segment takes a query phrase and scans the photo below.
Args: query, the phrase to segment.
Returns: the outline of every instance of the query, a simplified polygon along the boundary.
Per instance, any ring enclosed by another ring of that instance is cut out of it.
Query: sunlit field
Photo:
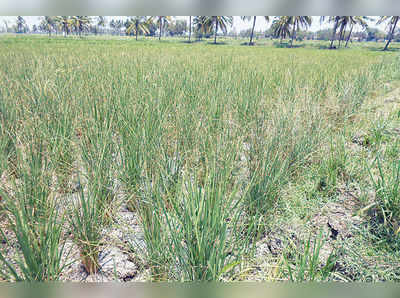
[[[354,43],[340,50],[327,50],[328,42],[297,42],[293,48],[280,47],[279,41],[257,40],[254,47],[242,45],[246,40],[219,40],[222,44],[214,45],[207,40],[188,44],[184,39],[148,40],[121,37],[71,38],[39,36],[26,37],[9,35],[0,38],[0,188],[0,274],[4,280],[145,281],[241,280],[296,281],[376,281],[400,279],[400,160],[400,45],[393,43],[390,51],[382,52],[383,43]]]

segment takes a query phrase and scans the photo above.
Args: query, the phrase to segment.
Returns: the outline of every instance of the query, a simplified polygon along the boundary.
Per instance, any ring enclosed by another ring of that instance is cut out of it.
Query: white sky
[[[232,29],[234,28],[237,32],[250,28],[253,22],[243,22],[239,16],[234,16],[234,19]],[[309,30],[312,31],[317,31],[321,29],[325,29],[330,27],[333,25],[325,23],[321,25],[320,22],[319,17],[313,17],[313,22]],[[269,28],[271,22],[267,23],[263,17],[259,16],[256,20],[256,24],[255,29],[257,31],[263,31]],[[4,27],[3,21],[6,20],[9,26],[15,24],[16,18],[15,16],[0,16],[0,27]],[[28,25],[31,26],[34,24],[39,24],[41,18],[37,16],[26,16],[25,19]],[[370,27],[376,27],[382,30],[385,30],[385,24],[380,24],[382,25],[377,26],[375,21],[369,23]],[[109,16],[106,20],[111,20],[112,18],[116,19],[121,18],[119,19],[124,19],[127,17],[115,16]],[[182,16],[178,16],[177,19],[188,19],[188,17]],[[375,20],[378,18],[375,16]]]

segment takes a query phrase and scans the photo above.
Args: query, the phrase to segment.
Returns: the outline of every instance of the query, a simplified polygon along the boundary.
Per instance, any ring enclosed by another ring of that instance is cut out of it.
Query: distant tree
[[[378,24],[380,24],[388,21],[388,29],[387,42],[383,50],[385,51],[388,49],[389,45],[393,39],[395,30],[399,22],[400,16],[381,16],[377,23]]]
[[[26,22],[24,18],[21,16],[17,16],[16,24],[17,26],[17,33],[23,33],[24,31],[25,25],[26,27]]]
[[[57,16],[55,19],[55,21],[63,33],[64,37],[67,37],[70,32],[72,28],[72,21],[69,16]]]
[[[205,16],[195,16],[193,20],[194,27],[196,31],[198,38],[201,39],[203,35],[206,35],[211,33],[212,22],[211,21],[209,17]]]
[[[156,22],[159,28],[159,40],[161,40],[162,32],[163,28],[165,28],[167,24],[171,21],[172,21],[172,17],[170,16],[156,16],[157,20]]]
[[[122,20],[116,20],[115,25],[115,27],[117,31],[118,35],[121,35],[121,30],[123,26],[124,25]]]
[[[239,36],[242,38],[250,38],[252,33],[252,29],[250,28],[242,30],[239,32]]]
[[[121,33],[121,29],[124,25],[124,23],[120,20],[116,20],[112,19],[110,22],[110,28],[112,29],[114,34],[116,34],[120,35]]]
[[[8,22],[5,20],[3,20],[3,22],[5,26],[6,33],[9,32]]]
[[[39,27],[40,27],[42,31],[47,32],[51,37],[51,33],[54,29],[56,25],[56,21],[55,21],[54,17],[48,16],[44,16],[41,21]]]
[[[292,47],[293,46],[293,42],[296,37],[296,33],[302,28],[303,28],[307,29],[312,23],[312,18],[309,16],[289,16],[288,19],[287,19],[291,27],[291,34],[290,32],[291,38],[291,42],[290,46]]]
[[[214,27],[214,44],[218,43],[216,41],[217,37],[218,29],[221,29],[225,34],[227,31],[228,24],[230,26],[232,26],[233,21],[233,17],[231,16],[212,16],[210,17],[209,18],[209,23],[211,23]]]
[[[76,33],[81,37],[82,32],[90,30],[89,29],[89,27],[91,23],[91,18],[87,16],[72,16],[71,21],[71,23],[74,28]]]
[[[133,34],[136,36],[136,40],[138,39],[138,35],[139,33],[144,34],[148,34],[149,32],[149,23],[151,19],[144,16],[134,16],[127,20],[126,27],[126,32],[129,36],[129,34]]]
[[[367,27],[366,30],[366,34],[365,39],[368,41],[377,41],[380,39],[384,39],[386,35],[385,32],[382,31],[376,28]]]
[[[187,21],[185,20],[176,20],[171,22],[170,22],[166,28],[170,35],[173,36],[177,35],[181,36],[186,32],[187,28]]]
[[[104,28],[105,27],[107,22],[105,16],[98,16],[97,19],[97,27],[98,27],[100,32],[103,32]],[[96,31],[97,33],[97,30]]]
[[[318,40],[330,41],[332,34],[333,29],[327,28],[329,29],[325,29],[319,30],[315,32],[316,38]]]
[[[346,21],[347,24],[350,28],[350,30],[346,39],[346,42],[345,47],[348,47],[348,44],[350,40],[354,27],[354,26],[358,25],[365,29],[368,27],[367,21],[372,19],[366,16],[348,16],[347,18],[346,16],[347,23]],[[341,39],[343,40],[344,37],[344,33],[341,34]]]
[[[336,35],[340,20],[341,20],[342,16],[329,16],[327,22],[330,23],[334,23],[334,24],[332,32],[330,47],[328,48],[333,49],[333,45],[335,40],[336,40]],[[321,23],[325,21],[326,17],[327,16],[322,16],[321,15],[320,20]]]
[[[275,37],[280,38],[280,43],[282,43],[282,40],[288,36],[290,36],[290,26],[289,17],[287,16],[281,16],[275,18],[271,26]]]
[[[253,23],[250,35],[250,39],[249,44],[250,46],[253,45],[253,40],[254,32],[256,21],[256,16],[253,16]],[[252,17],[250,16],[243,16],[240,18],[244,21],[250,21]],[[268,22],[270,21],[269,16],[264,16],[264,19]]]
[[[111,32],[115,33],[116,29],[116,24],[114,19],[112,19],[109,24],[110,28],[114,31]]]

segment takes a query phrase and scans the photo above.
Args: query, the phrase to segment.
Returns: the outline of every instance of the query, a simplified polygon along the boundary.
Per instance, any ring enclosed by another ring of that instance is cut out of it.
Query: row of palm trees
[[[66,36],[73,32],[80,36],[83,32],[88,31],[90,25],[92,21],[90,17],[86,16],[54,16],[56,17],[48,16],[44,16],[41,21],[39,27],[45,31],[50,35],[54,31],[59,32],[57,31],[62,31],[65,37]],[[98,19],[103,18],[105,23],[105,17],[98,17]]]
[[[320,23],[327,22],[333,24],[332,37],[331,36],[330,48],[336,48],[334,43],[337,39],[339,48],[345,40],[345,47],[347,47],[355,26],[359,26],[362,28],[367,28],[367,21],[372,21],[371,17],[363,16],[321,16]],[[125,26],[127,34],[131,34],[135,35],[137,40],[139,34],[149,34],[149,27],[155,24],[158,28],[159,34],[158,38],[161,39],[163,29],[172,21],[172,16],[134,16],[127,19],[125,23],[120,20],[110,22],[110,27],[118,31]],[[65,36],[73,32],[80,36],[83,32],[88,31],[90,26],[94,20],[87,16],[55,16],[57,17],[43,16],[40,26],[51,35],[52,31],[61,30]],[[312,22],[312,16],[277,16],[273,18],[272,24],[273,34],[281,40],[290,37],[290,48],[296,39],[296,33],[300,30],[305,30],[311,26]],[[217,35],[219,31],[226,33],[229,26],[232,26],[233,20],[233,16],[189,16],[189,41],[191,43],[192,27],[198,32],[202,34],[214,34],[214,43],[217,44]],[[387,50],[389,45],[393,39],[395,31],[399,22],[400,16],[382,16],[378,19],[377,24],[388,23],[388,30],[387,41],[384,50]],[[254,32],[257,16],[241,16],[242,20],[252,22],[252,28],[250,38],[249,45],[253,45]],[[98,16],[94,23],[97,28],[104,28],[106,24],[105,16]],[[269,23],[271,17],[264,15],[264,19]]]

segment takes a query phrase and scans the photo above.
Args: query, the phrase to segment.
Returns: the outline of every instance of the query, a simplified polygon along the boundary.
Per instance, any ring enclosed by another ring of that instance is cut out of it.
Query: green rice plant
[[[387,134],[387,124],[385,120],[378,119],[375,123],[374,123],[370,129],[370,136],[369,134],[370,139],[369,143],[370,143],[374,144],[377,148],[384,142],[388,139]]]
[[[49,144],[52,164],[57,178],[58,191],[64,193],[73,192],[70,181],[74,168],[74,162],[76,161],[75,148],[73,145],[73,140],[75,132],[75,128],[73,124],[74,118],[74,114],[71,105],[61,104],[56,108],[58,109],[54,114],[47,122],[44,130],[49,140]]]
[[[180,182],[180,178],[182,174],[184,162],[183,158],[179,152],[179,150],[175,151],[171,157],[164,149],[160,148],[159,167],[158,165],[159,173],[161,190],[166,206],[171,207],[171,200],[175,199],[177,195]]]
[[[239,224],[242,215],[241,208],[237,208],[241,200],[236,196],[238,189],[229,190],[229,185],[231,170],[225,167],[217,167],[211,163],[206,174],[203,187],[196,183],[196,177],[187,177],[181,182],[182,186],[178,192],[176,199],[172,201],[172,210],[168,211],[158,198],[168,227],[168,234],[171,240],[170,252],[172,256],[172,260],[176,260],[178,268],[171,267],[176,279],[186,281],[211,281],[219,280],[225,274],[231,274],[234,267],[240,264],[241,259],[247,248]]]
[[[163,204],[162,199],[158,197],[160,189],[154,189],[158,183],[153,180],[153,183],[147,180],[143,182],[144,188],[142,192],[140,203],[137,205],[137,209],[141,224],[143,228],[145,247],[145,257],[147,265],[150,269],[152,281],[164,281],[168,279],[172,264],[173,259],[170,250],[172,243],[168,236],[168,232],[165,218],[162,214],[163,210],[160,204]]]
[[[13,189],[8,191],[1,188],[1,194],[5,200],[8,224],[12,237],[6,236],[5,231],[1,229],[2,235],[7,242],[9,247],[15,247],[15,256],[11,261],[2,250],[0,253],[0,260],[7,272],[5,277],[8,279],[32,281],[53,281],[59,279],[63,269],[68,265],[62,261],[64,251],[63,230],[65,219],[64,215],[59,213],[55,200],[51,193],[50,182],[49,163],[45,154],[42,141],[35,139],[28,145],[25,163],[19,165],[19,170],[21,177],[17,183],[14,179]],[[16,242],[13,246],[11,242],[14,237]]]
[[[345,144],[343,139],[339,142],[335,143],[331,140],[329,153],[327,155],[322,161],[320,166],[318,170],[319,174],[319,179],[317,187],[317,191],[323,191],[329,194],[335,191],[339,179],[347,177],[346,170],[346,165],[348,161],[349,157],[346,151]]]
[[[368,165],[367,167],[375,192],[376,203],[379,211],[379,215],[384,225],[392,227],[393,231],[396,235],[399,233],[400,229],[400,161],[394,161],[391,165],[391,173],[385,173],[379,155],[376,159],[378,170],[378,174],[376,178],[372,173],[371,169]]]
[[[98,211],[106,224],[112,221],[112,214],[113,206],[112,204],[114,197],[113,189],[114,181],[113,175],[114,171],[114,156],[114,147],[111,128],[103,129],[97,127],[92,123],[88,123],[86,127],[86,132],[81,136],[80,147],[84,168],[86,172],[87,182],[93,190],[93,195],[96,196],[95,200],[97,205]],[[88,125],[94,125],[91,127]]]
[[[320,257],[321,248],[325,245],[325,241],[321,230],[315,239],[311,240],[311,234],[307,240],[301,242],[301,247],[297,248],[293,243],[291,245],[284,254],[284,260],[286,271],[284,271],[284,275],[292,282],[311,282],[318,281],[320,282],[327,281],[331,278],[335,268],[337,257],[334,251],[332,251],[325,262],[325,264],[321,262]]]
[[[313,187],[308,180],[314,164],[321,165],[318,175],[328,185],[325,190],[332,191],[344,173],[345,165],[353,156],[332,156],[343,151],[340,146],[331,149],[332,154],[325,155],[324,144],[341,132],[344,125],[352,125],[366,97],[373,89],[380,90],[382,84],[399,79],[400,69],[396,53],[382,53],[354,45],[346,51],[320,51],[321,43],[304,43],[304,48],[282,49],[271,47],[272,42],[259,41],[261,47],[239,47],[240,41],[227,40],[225,46],[215,47],[204,43],[188,44],[178,43],[176,39],[160,44],[149,40],[132,43],[128,38],[88,38],[84,40],[31,36],[3,37],[0,49],[0,148],[1,172],[10,173],[24,163],[19,151],[32,141],[22,138],[34,128],[45,144],[50,164],[49,172],[57,177],[57,192],[69,191],[67,185],[73,172],[78,172],[88,191],[78,204],[88,204],[88,216],[99,226],[110,223],[119,201],[115,200],[112,188],[121,180],[129,208],[141,219],[146,245],[143,249],[154,280],[214,280],[229,277],[242,257],[247,255],[247,247],[256,242],[253,234],[261,235],[264,228],[287,219],[278,216],[293,214],[294,198],[300,206],[303,202],[303,188]],[[22,175],[14,171],[17,175],[2,175],[6,183]],[[311,212],[318,202],[313,201],[300,212]],[[86,265],[89,271],[97,270],[95,262]],[[213,236],[220,245],[214,245]]]
[[[16,151],[15,144],[11,138],[8,134],[10,134],[7,132],[2,132],[2,133],[0,137],[0,176],[6,169],[10,169],[11,173],[15,172],[16,162],[15,163],[16,155]]]
[[[245,200],[245,205],[251,222],[259,221],[259,232],[263,232],[265,216],[270,215],[279,202],[280,194],[282,188],[297,177],[301,171],[310,153],[312,153],[321,138],[318,126],[313,123],[307,127],[302,127],[302,130],[295,129],[296,125],[295,118],[289,114],[287,115],[279,115],[273,130],[269,131],[261,126],[264,121],[260,121],[260,127],[256,128],[255,138],[251,139],[249,151],[248,149],[249,185]]]
[[[399,159],[400,157],[400,138],[398,138],[389,143],[388,144],[385,149],[385,154],[388,158],[393,159]]]
[[[17,171],[17,163],[18,165],[16,150],[15,132],[16,120],[16,114],[14,110],[5,101],[1,101],[0,104],[0,177],[4,170],[8,169],[9,174],[18,176]]]
[[[144,154],[141,134],[137,131],[135,123],[129,122],[124,119],[119,124],[120,141],[118,144],[118,152],[121,159],[121,171],[118,173],[119,177],[126,187],[129,194],[127,201],[127,205],[130,211],[136,211],[139,198],[139,189],[142,184],[145,159]]]
[[[75,203],[69,222],[71,229],[72,236],[80,251],[80,256],[82,264],[87,272],[91,274],[97,273],[100,269],[99,258],[99,248],[101,237],[101,227],[103,222],[102,215],[99,210],[97,201],[98,195],[96,192],[99,191],[98,188],[89,185],[87,193],[86,195],[82,187],[79,193],[79,200],[75,202]]]

